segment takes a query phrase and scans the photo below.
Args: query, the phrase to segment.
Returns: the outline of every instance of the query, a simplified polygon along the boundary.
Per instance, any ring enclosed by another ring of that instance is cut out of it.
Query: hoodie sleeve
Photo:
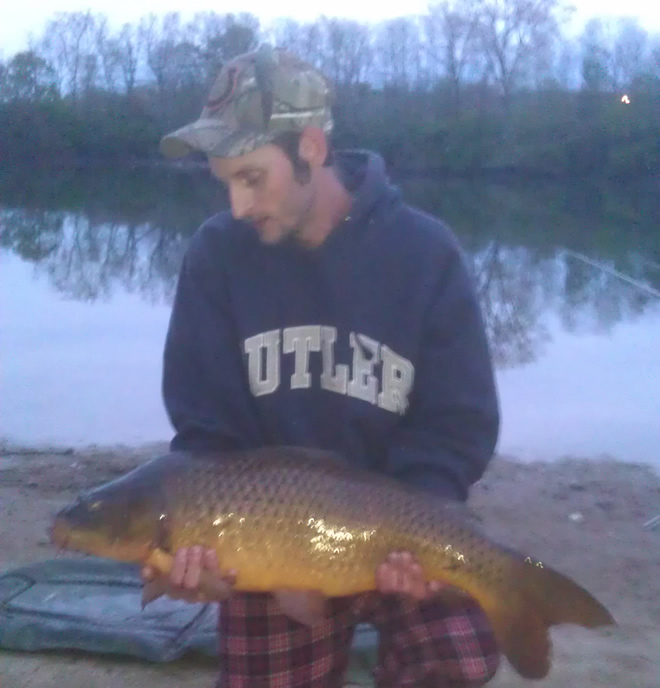
[[[421,349],[417,360],[414,385],[408,410],[390,446],[388,457],[388,471],[405,482],[446,497],[463,501],[467,499],[469,487],[481,477],[495,449],[499,428],[499,411],[493,370],[482,315],[466,262],[457,244],[452,241],[449,256],[424,321],[421,337]]]
[[[204,228],[194,237],[184,257],[180,272],[164,350],[162,390],[166,410],[175,431],[171,444],[171,450],[201,451],[211,449],[241,449],[259,445],[259,431],[241,355],[240,345],[228,307],[228,294],[221,265],[209,234],[218,228]]]

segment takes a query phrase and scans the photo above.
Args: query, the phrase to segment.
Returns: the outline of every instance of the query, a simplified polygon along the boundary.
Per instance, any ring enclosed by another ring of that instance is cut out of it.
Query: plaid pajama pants
[[[488,620],[478,605],[469,601],[459,608],[445,606],[439,599],[417,604],[392,596],[368,594],[328,601],[330,612],[326,621],[312,629],[296,622],[281,614],[275,600],[268,594],[242,594],[233,596],[221,605],[219,624],[219,652],[222,669],[216,688],[340,688],[349,662],[352,638],[356,623],[369,623],[378,630],[379,640],[378,660],[374,675],[378,688],[450,688],[481,686],[493,677],[498,667],[500,654]]]

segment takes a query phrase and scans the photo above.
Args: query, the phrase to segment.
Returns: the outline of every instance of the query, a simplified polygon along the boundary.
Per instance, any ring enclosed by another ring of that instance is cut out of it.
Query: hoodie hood
[[[377,208],[396,202],[400,199],[400,191],[391,184],[386,172],[384,160],[379,154],[366,150],[342,150],[335,153],[335,168],[340,179],[353,198],[353,205],[349,217],[349,224],[354,225],[366,224],[372,217]]]

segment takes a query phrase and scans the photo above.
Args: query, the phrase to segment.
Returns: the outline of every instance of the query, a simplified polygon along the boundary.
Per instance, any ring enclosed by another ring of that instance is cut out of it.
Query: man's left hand
[[[379,591],[385,594],[399,594],[408,595],[419,601],[429,598],[439,592],[445,586],[437,581],[426,581],[421,565],[416,561],[410,552],[392,552],[378,568],[376,572],[376,584]]]

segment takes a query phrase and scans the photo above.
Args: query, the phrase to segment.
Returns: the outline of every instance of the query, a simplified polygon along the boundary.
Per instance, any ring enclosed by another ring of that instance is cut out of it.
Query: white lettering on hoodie
[[[414,367],[411,362],[388,347],[362,334],[350,332],[349,341],[353,354],[351,364],[336,364],[335,359],[335,344],[337,340],[337,331],[335,327],[316,325],[305,325],[264,332],[247,338],[244,343],[244,351],[248,358],[248,373],[251,391],[256,396],[271,394],[279,388],[281,383],[281,361],[283,356],[294,354],[294,371],[288,383],[291,390],[311,388],[316,382],[321,389],[360,399],[390,412],[404,414],[408,406],[408,399],[414,383]],[[319,352],[321,356],[322,371],[317,381],[313,380],[309,369],[310,357]]]

